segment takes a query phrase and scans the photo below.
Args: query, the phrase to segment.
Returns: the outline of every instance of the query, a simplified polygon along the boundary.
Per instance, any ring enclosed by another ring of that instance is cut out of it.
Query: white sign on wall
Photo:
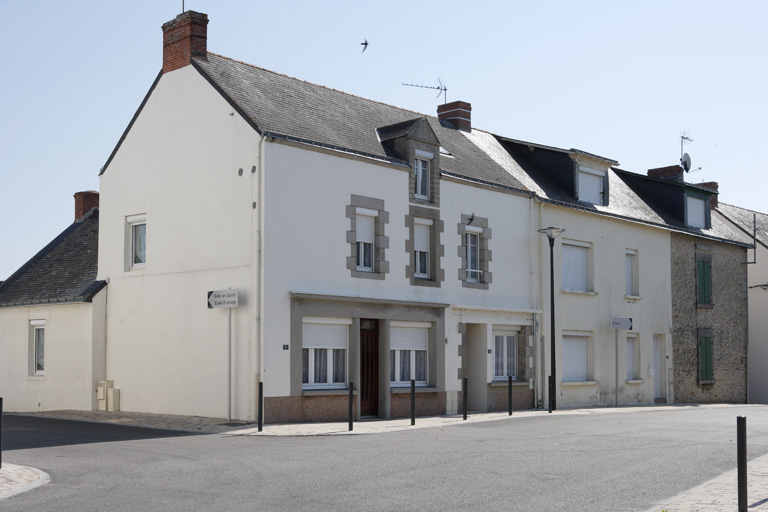
[[[209,291],[207,293],[207,303],[209,309],[230,308],[234,308],[238,307],[238,291],[229,289],[231,290]]]
[[[617,330],[632,330],[632,318],[621,317],[617,317],[613,316],[611,322],[612,329]]]

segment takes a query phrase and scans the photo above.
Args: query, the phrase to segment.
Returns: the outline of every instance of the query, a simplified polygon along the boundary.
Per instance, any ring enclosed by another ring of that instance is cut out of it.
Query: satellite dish
[[[691,168],[691,161],[690,157],[686,152],[681,159],[681,163],[683,168],[685,172],[689,172]]]

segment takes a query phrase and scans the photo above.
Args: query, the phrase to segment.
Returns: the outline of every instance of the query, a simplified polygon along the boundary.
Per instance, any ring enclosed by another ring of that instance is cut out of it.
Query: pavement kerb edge
[[[3,463],[3,466],[14,466],[34,470],[38,475],[38,479],[31,483],[4,493],[0,493],[0,500],[8,498],[25,492],[48,483],[50,482],[50,476],[45,472],[36,468],[25,466],[21,466],[8,463]]]

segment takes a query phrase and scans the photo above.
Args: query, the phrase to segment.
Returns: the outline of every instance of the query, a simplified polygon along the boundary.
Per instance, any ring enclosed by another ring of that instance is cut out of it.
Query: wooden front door
[[[378,358],[379,343],[378,338],[378,320],[361,320],[360,343],[361,362],[360,367],[361,376],[360,393],[360,398],[361,416],[378,416],[378,382],[379,374],[378,369],[379,365]]]

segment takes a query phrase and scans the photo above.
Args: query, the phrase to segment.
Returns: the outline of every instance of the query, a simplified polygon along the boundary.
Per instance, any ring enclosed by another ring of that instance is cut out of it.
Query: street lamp
[[[555,238],[565,231],[563,228],[550,227],[539,229],[539,233],[545,234],[548,238],[550,250],[550,294],[551,346],[551,370],[549,378],[549,413],[556,409],[556,397],[555,382],[556,368],[555,345],[555,310],[554,287],[554,275],[553,250]]]

